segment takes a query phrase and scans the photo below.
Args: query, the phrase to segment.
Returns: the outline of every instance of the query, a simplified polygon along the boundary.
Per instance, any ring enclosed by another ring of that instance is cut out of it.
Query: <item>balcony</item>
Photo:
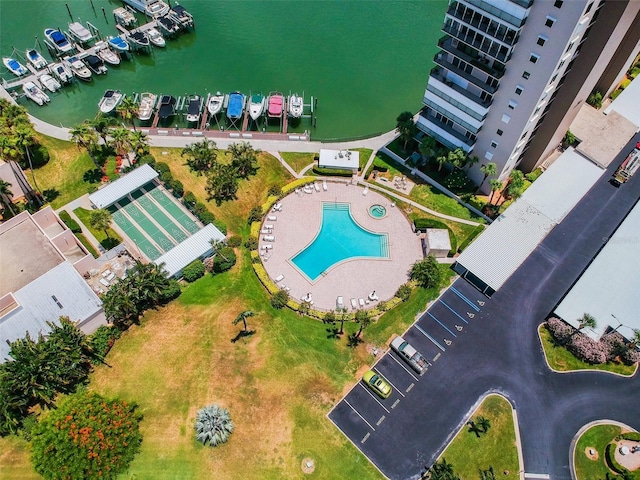
[[[438,46],[446,52],[450,53],[455,56],[479,69],[488,75],[498,80],[502,78],[505,72],[504,64],[496,61],[492,61],[486,58],[480,58],[477,54],[473,56],[461,50],[454,46],[452,38],[448,36],[443,36],[438,42]]]
[[[433,117],[420,116],[418,120],[417,125],[418,129],[431,136],[437,140],[437,141],[451,150],[455,150],[457,148],[462,148],[466,153],[470,153],[473,149],[474,143],[470,144],[466,142],[459,142],[457,137],[453,139],[446,136],[449,132],[440,128],[440,123],[435,123]]]
[[[482,80],[468,73],[462,69],[449,62],[446,55],[442,53],[437,53],[434,57],[434,62],[441,67],[452,72],[468,81],[488,93],[494,95],[498,88],[487,84]],[[440,67],[435,67],[431,71],[432,75],[434,71]]]
[[[444,25],[443,24],[442,31],[452,37],[455,38],[476,50],[480,51],[493,58],[503,63],[507,61],[510,56],[510,50],[505,47],[504,48],[508,50],[505,52],[500,49],[495,42],[490,42],[492,46],[487,46],[486,42],[482,42],[485,38],[489,38],[475,32],[464,34],[452,26]]]
[[[488,18],[480,15],[481,18],[474,18],[473,10],[467,8],[464,13],[453,5],[447,10],[447,15],[477,30],[486,34],[492,38],[497,40],[509,46],[515,45],[518,41],[519,35],[515,30],[509,29],[500,24],[502,31],[495,26],[498,22],[493,21],[494,25],[492,25],[492,21]]]
[[[430,123],[442,130],[463,144],[467,145],[468,147],[472,147],[474,145],[475,141],[469,138],[462,133],[456,130],[450,125],[437,119],[432,113],[436,112],[429,107],[424,107],[421,112],[421,116]]]

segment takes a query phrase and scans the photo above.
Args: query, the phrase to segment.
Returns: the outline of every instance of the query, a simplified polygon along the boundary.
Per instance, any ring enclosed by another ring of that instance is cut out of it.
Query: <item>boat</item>
[[[227,108],[227,117],[230,119],[237,119],[241,118],[243,112],[246,99],[245,95],[239,92],[234,92],[229,94],[229,98]]]
[[[73,75],[85,81],[90,81],[92,74],[91,72],[83,62],[74,56],[75,57],[67,57],[66,61]]]
[[[166,17],[161,17],[157,18],[157,23],[161,30],[169,35],[173,35],[180,31],[180,27],[178,23],[174,20],[169,17],[165,16]]]
[[[264,96],[260,94],[253,94],[250,99],[249,108],[249,114],[251,118],[255,121],[263,114],[266,104],[266,100]]]
[[[71,82],[73,78],[73,74],[69,67],[64,63],[56,63],[51,66],[50,70],[53,74],[61,83],[65,84]]]
[[[271,92],[269,95],[268,104],[268,108],[267,113],[270,118],[278,118],[282,116],[284,104],[284,97],[282,93],[276,92]]]
[[[106,90],[98,105],[102,113],[107,114],[112,113],[120,103],[125,96],[118,90]]]
[[[164,95],[160,98],[159,109],[159,113],[160,119],[165,119],[171,116],[175,115],[176,98],[170,95]]]
[[[119,65],[121,60],[118,54],[112,50],[106,42],[101,41],[94,44],[96,55],[100,57],[105,63],[112,65]]]
[[[133,46],[137,46],[139,48],[145,48],[149,47],[150,43],[148,37],[143,32],[139,31],[134,31],[136,32],[131,32],[128,36],[129,43]]]
[[[44,35],[49,41],[52,47],[53,47],[60,53],[64,53],[69,52],[73,50],[73,46],[59,29],[53,29],[49,28],[44,30]]]
[[[194,23],[193,16],[182,6],[177,3],[170,9],[169,16],[184,27],[193,27]]]
[[[48,63],[46,59],[35,49],[26,50],[26,58],[28,62],[32,64],[33,68],[40,69],[45,68]]]
[[[224,96],[218,91],[215,95],[211,95],[208,102],[207,107],[210,116],[214,116],[218,114],[222,109],[224,101]]]
[[[201,116],[202,112],[203,102],[203,98],[198,95],[193,95],[189,97],[186,118],[187,122],[198,122]]]
[[[73,22],[68,24],[69,35],[74,39],[80,43],[84,44],[92,40],[93,36],[91,32],[84,26],[79,22]]]
[[[117,51],[115,52],[124,52],[129,51],[130,48],[128,43],[120,36],[112,36],[107,38],[107,43]]]
[[[165,47],[166,42],[159,30],[153,27],[146,31],[146,34],[152,44],[158,47]]]
[[[28,70],[21,63],[14,59],[9,57],[3,57],[2,59],[3,63],[7,69],[17,76],[21,76],[27,74]]]
[[[43,86],[52,93],[55,92],[61,88],[61,83],[49,74],[44,74],[39,77],[39,81],[41,84]]]
[[[99,75],[105,74],[107,73],[107,69],[104,64],[101,58],[94,54],[90,54],[83,58],[83,61],[92,72]]]
[[[295,118],[299,118],[302,116],[304,107],[304,101],[302,97],[296,94],[294,94],[289,96],[288,103],[288,113],[290,117]]]
[[[22,85],[22,89],[26,96],[37,104],[41,106],[50,101],[50,99],[47,94],[43,92],[41,88],[33,81],[29,81]]]
[[[168,4],[161,0],[123,0],[124,2],[140,12],[153,18],[163,16],[169,12],[170,8]]]
[[[126,27],[131,27],[137,25],[137,20],[134,14],[128,9],[124,7],[120,7],[113,10],[113,14],[116,21],[119,25]]]
[[[157,97],[155,94],[147,92],[140,94],[140,101],[139,108],[138,117],[141,121],[145,121],[150,119],[152,115],[154,110]]]

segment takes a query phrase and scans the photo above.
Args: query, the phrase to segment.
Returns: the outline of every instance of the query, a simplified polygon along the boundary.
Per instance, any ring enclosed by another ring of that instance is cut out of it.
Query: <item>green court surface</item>
[[[141,229],[163,250],[166,252],[176,244],[168,238],[156,225],[152,220],[139,209],[137,205],[133,203],[128,199],[122,199],[117,203]]]
[[[138,249],[151,260],[157,259],[161,254],[138,229],[122,212],[115,208],[111,207],[110,210],[113,208],[112,215],[113,221],[122,229],[126,236],[133,240]]]
[[[154,188],[147,193],[152,196],[164,210],[168,213],[191,234],[195,233],[201,229],[186,213],[182,208],[177,205],[169,198],[167,194],[158,188]]]
[[[138,203],[162,228],[165,231],[175,240],[179,243],[188,238],[188,234],[186,233],[167,216],[158,206],[155,202],[145,195],[138,198]]]

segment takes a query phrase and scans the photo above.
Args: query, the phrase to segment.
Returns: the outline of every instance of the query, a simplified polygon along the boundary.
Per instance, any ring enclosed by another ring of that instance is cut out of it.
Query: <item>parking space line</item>
[[[361,441],[362,444],[365,443],[370,436],[370,432],[367,432],[366,434]]]
[[[451,307],[445,302],[441,299],[439,299],[440,302],[452,312],[457,316],[464,322],[468,324],[468,321],[466,320],[461,316]]]
[[[408,393],[411,389],[412,390],[415,385],[415,383],[411,383],[407,388],[405,391]]]
[[[387,413],[391,413],[390,412],[376,397],[372,392],[371,393],[367,387],[366,387],[361,383],[358,384],[376,401]]]
[[[394,355],[390,354],[388,355],[399,365],[412,377],[417,381],[418,381],[418,377],[417,379],[401,362],[396,359]]]
[[[393,403],[392,408],[392,409],[396,407],[399,404],[400,400],[401,399],[395,399],[397,400]]]
[[[454,332],[453,332],[441,322],[432,314],[429,312],[426,313],[432,318],[446,330],[455,338],[457,338],[457,337]]]
[[[345,398],[344,401],[360,418],[375,432],[375,428],[355,409]]]
[[[472,308],[477,312],[481,311],[479,310],[481,309],[472,302],[465,296],[454,287],[452,286],[449,288],[458,296],[464,301]]]
[[[445,348],[439,343],[434,339],[425,331],[417,324],[415,324],[416,329],[419,331],[430,340],[439,348],[444,352],[445,350]]]
[[[385,420],[386,416],[384,415],[383,414],[377,422],[376,421],[376,426],[378,426]]]

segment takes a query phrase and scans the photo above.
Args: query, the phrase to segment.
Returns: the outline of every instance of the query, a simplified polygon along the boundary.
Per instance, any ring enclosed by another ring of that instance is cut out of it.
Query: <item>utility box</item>
[[[437,258],[442,258],[447,257],[451,249],[451,245],[449,233],[448,229],[427,229],[425,237],[426,255],[432,254]]]

